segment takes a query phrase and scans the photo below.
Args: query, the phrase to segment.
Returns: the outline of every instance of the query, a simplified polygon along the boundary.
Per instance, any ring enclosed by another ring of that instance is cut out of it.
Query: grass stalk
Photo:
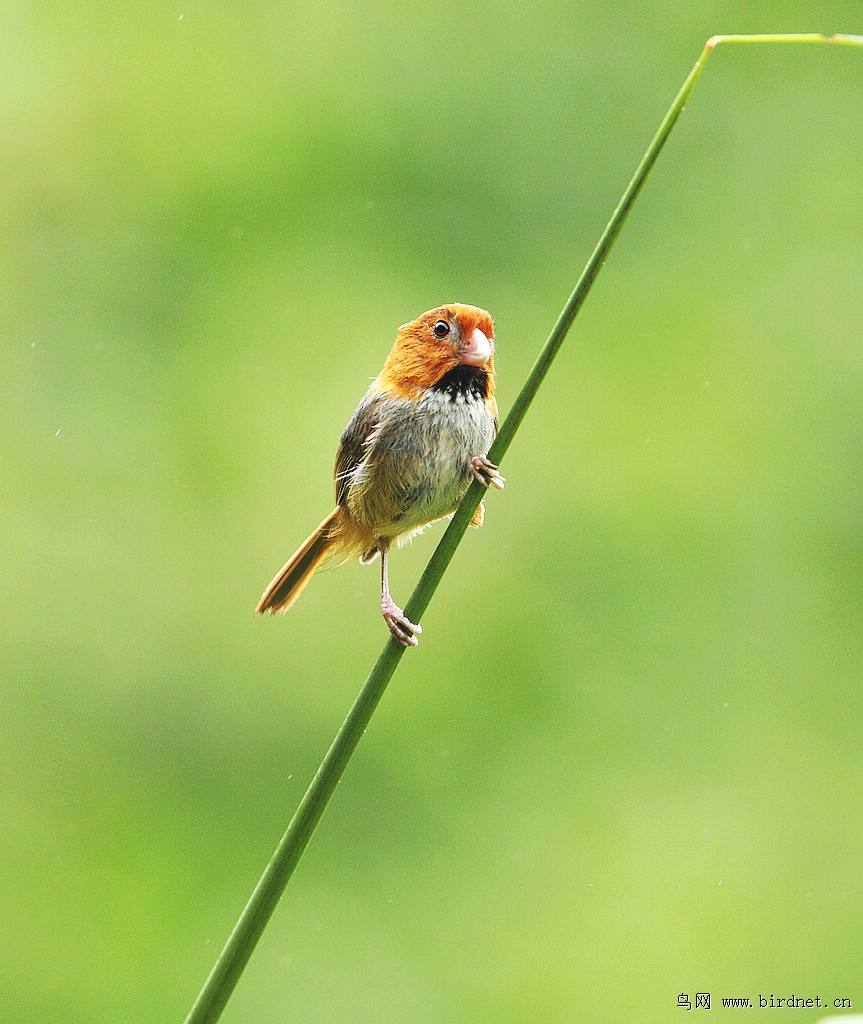
[[[184,1024],[216,1024],[317,825],[385,689],[406,650],[393,639],[389,638],[343,723],[192,1008]],[[683,109],[710,53],[721,43],[818,43],[863,46],[863,36],[797,34],[793,35],[736,35],[714,36],[708,42],[666,114],[574,288],[488,453],[493,462],[500,464],[621,229],[626,218]],[[404,610],[412,622],[420,621],[485,491],[479,483],[472,484],[444,533]]]

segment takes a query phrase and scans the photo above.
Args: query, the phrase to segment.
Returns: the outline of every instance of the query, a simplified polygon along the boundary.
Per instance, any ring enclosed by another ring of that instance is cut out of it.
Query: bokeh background
[[[497,319],[500,406],[506,411],[667,106],[713,32],[863,30],[855,2],[538,3],[133,1],[3,4],[0,109],[2,176],[0,591],[0,1014],[6,1023],[182,1021],[383,641],[376,570],[355,565],[318,577],[286,618],[254,619],[251,610],[274,571],[331,506],[331,465],[339,434],[402,322],[443,301],[485,305]],[[721,997],[798,996],[863,1003],[863,698],[861,692],[863,517],[863,51],[822,46],[717,50],[506,461],[507,491],[489,496],[485,528],[468,534],[425,619],[421,646],[405,658],[224,1017],[224,1022],[649,1022],[679,1019],[678,994]],[[393,559],[393,593],[405,601],[442,530],[439,525]],[[782,1011],[782,1021],[814,1021],[820,1010]]]

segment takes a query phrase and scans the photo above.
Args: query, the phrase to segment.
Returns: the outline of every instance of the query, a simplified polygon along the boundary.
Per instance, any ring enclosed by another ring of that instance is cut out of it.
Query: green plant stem
[[[337,784],[406,648],[390,638],[386,643],[315,776],[186,1019],[185,1024],[215,1024],[225,1006],[316,827]],[[685,105],[710,53],[720,43],[830,43],[863,46],[862,36],[801,34],[797,35],[733,35],[712,37],[685,81],[648,148],[574,288],[488,453],[492,461],[500,464],[625,221],[628,214]],[[472,483],[431,558],[404,610],[411,621],[420,621],[485,491],[479,483]]]

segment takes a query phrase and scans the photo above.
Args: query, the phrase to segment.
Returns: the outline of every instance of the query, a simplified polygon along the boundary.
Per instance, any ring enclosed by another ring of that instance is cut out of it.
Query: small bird
[[[393,637],[404,646],[417,646],[421,626],[410,621],[389,595],[388,554],[394,542],[401,545],[435,521],[455,511],[473,479],[503,490],[505,480],[486,456],[497,431],[497,406],[494,395],[494,329],[491,314],[475,306],[453,303],[430,310],[398,329],[396,340],[379,376],[374,380],[345,428],[337,451],[334,473],[336,507],[301,545],[266,588],[255,613],[287,611],[322,563],[341,565],[357,556],[364,565],[381,556],[381,613]],[[485,508],[481,502],[469,525],[482,526]]]

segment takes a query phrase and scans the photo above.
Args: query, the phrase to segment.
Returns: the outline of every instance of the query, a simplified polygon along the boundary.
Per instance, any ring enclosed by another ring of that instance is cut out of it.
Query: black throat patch
[[[464,399],[472,398],[482,400],[487,397],[488,377],[486,371],[478,367],[466,365],[458,365],[446,373],[431,387],[432,391],[441,392],[449,396],[451,401],[455,401],[460,397]]]

